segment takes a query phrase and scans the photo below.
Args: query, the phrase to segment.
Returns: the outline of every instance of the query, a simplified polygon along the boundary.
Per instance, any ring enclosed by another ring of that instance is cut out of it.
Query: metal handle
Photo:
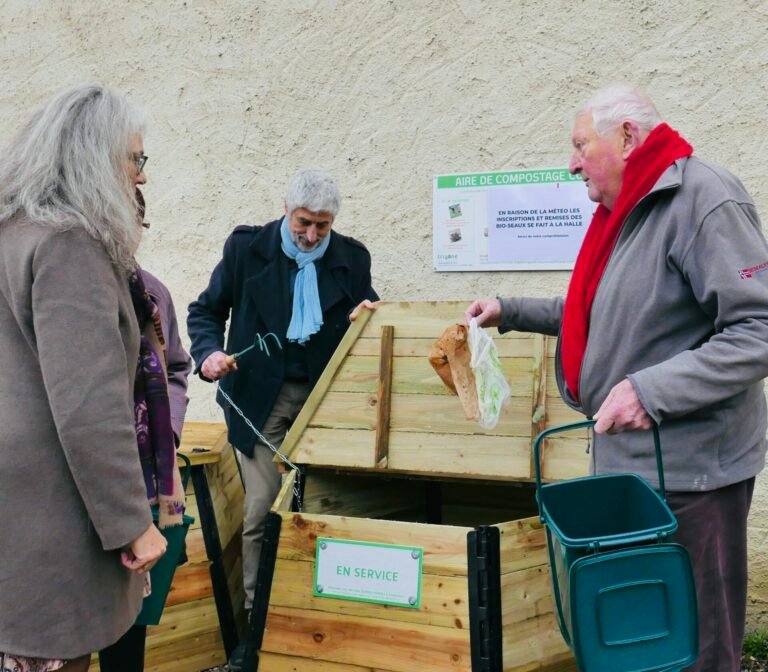
[[[536,486],[536,495],[540,510],[541,511],[540,501],[541,479],[540,446],[544,438],[552,434],[561,433],[574,430],[593,427],[596,421],[590,419],[579,422],[556,426],[542,431],[536,438],[534,442],[534,459]],[[654,422],[652,426],[653,437],[659,480],[659,491],[663,499],[666,501],[664,474],[659,432],[657,424]],[[542,516],[541,521],[545,522]]]

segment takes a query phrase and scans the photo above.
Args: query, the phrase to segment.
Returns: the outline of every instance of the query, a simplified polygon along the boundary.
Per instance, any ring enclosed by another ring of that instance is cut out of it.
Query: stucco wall
[[[691,141],[699,155],[726,165],[743,179],[768,222],[768,134],[765,129],[768,16],[767,0],[680,1],[446,0],[254,0],[114,2],[35,0],[0,0],[0,65],[5,76],[0,106],[0,131],[5,137],[36,106],[63,86],[97,80],[128,92],[147,110],[151,124],[145,143],[150,181],[145,190],[152,227],[140,253],[142,263],[168,283],[183,319],[186,304],[203,288],[229,231],[238,223],[262,223],[280,214],[285,182],[298,167],[325,167],[338,177],[344,199],[336,227],[363,240],[373,254],[375,287],[389,299],[453,299],[500,292],[546,296],[566,289],[567,272],[435,274],[431,261],[431,176],[436,173],[557,166],[568,163],[570,111],[597,85],[613,79],[630,79],[647,88],[665,117]],[[768,488],[759,486],[751,524],[754,614],[767,609]],[[218,418],[210,386],[194,381],[189,416],[200,421]]]

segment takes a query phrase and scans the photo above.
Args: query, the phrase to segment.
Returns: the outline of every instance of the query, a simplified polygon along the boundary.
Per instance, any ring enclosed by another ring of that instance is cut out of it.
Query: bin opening
[[[541,492],[542,510],[563,541],[575,546],[618,536],[660,533],[667,536],[676,530],[677,522],[664,502],[639,476],[631,474],[622,474],[584,478],[543,486]]]
[[[406,522],[473,527],[494,524],[538,515],[535,499],[535,486],[531,483],[493,483],[444,478],[440,479],[393,475],[365,474],[315,468],[307,470],[304,477],[303,511],[307,513],[391,520]]]

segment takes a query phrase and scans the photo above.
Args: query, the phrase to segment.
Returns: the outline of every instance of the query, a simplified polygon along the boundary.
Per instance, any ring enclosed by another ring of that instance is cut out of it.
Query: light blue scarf
[[[281,248],[287,257],[296,261],[299,270],[296,276],[293,295],[292,316],[287,332],[287,339],[303,345],[309,340],[312,334],[317,333],[323,324],[322,313],[320,304],[315,261],[323,256],[329,245],[332,233],[328,233],[318,247],[308,252],[302,251],[292,240],[287,217],[284,217],[281,224]]]

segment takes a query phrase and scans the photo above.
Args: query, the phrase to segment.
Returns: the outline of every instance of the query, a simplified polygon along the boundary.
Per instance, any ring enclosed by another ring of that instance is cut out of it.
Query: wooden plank
[[[418,473],[436,473],[467,476],[478,476],[496,479],[527,479],[529,475],[530,443],[529,438],[486,435],[467,436],[439,433],[424,433],[397,431],[392,433],[390,440],[390,468]]]
[[[458,397],[439,395],[392,394],[391,431],[434,432],[470,435],[490,435],[530,437],[530,400],[522,398],[512,398],[509,404],[503,408],[498,425],[492,430],[483,430],[477,422],[465,418]],[[327,392],[309,426],[337,429],[375,430],[377,401],[375,395],[338,392]]]
[[[293,513],[281,513],[283,521],[277,554],[278,558],[314,562],[317,537],[324,537],[410,546],[423,548],[423,573],[451,576],[467,576],[467,536],[471,528],[392,521]]]
[[[558,425],[585,421],[585,416],[573,410],[558,398],[556,401],[549,397],[547,406],[546,421],[546,427],[552,427]],[[583,436],[586,436],[586,430],[583,430]],[[578,432],[573,434],[578,437]]]
[[[268,614],[262,649],[266,651],[353,665],[379,665],[385,662],[393,672],[422,672],[469,671],[471,665],[468,629],[445,628],[334,614],[278,607],[271,609]]]
[[[372,314],[376,312],[364,307],[356,320],[352,322],[325,368],[323,373],[308,397],[281,446],[281,451],[292,459],[292,453],[299,437],[315,413],[317,407],[323,399],[330,386],[336,371],[347,355],[351,347],[368,323]]]
[[[185,422],[179,451],[187,456],[193,465],[214,463],[219,461],[226,438],[226,425],[222,423],[198,422]]]
[[[469,614],[467,600],[467,578],[423,574],[422,581],[421,604],[419,610],[359,602],[318,597],[313,596],[314,578],[314,563],[310,562],[277,559],[270,600],[270,608],[283,607],[333,613],[353,617],[367,617],[387,621],[394,621],[461,629],[469,627]]]
[[[503,667],[504,671],[525,672],[562,672],[571,671],[576,672],[577,668],[571,653],[564,641],[557,626],[554,615],[552,613],[502,627]]]
[[[210,561],[190,563],[177,567],[166,603],[166,609],[177,604],[194,601],[209,597],[213,594],[210,576]]]
[[[421,358],[411,357],[394,357],[393,364],[392,392],[396,394],[433,394],[445,396],[456,396],[440,380],[426,357]],[[379,358],[371,356],[353,356],[349,355],[339,369],[330,388],[335,392],[353,392],[374,394],[377,390]],[[505,377],[510,384],[512,396],[530,398],[533,373],[530,359],[516,357],[501,360],[501,367]]]
[[[458,397],[449,397],[426,395],[392,395],[392,431],[435,432],[475,435],[530,436],[530,403],[527,399],[513,398],[502,410],[497,426],[490,430],[485,430],[475,421],[465,419]]]
[[[546,418],[547,344],[545,338],[538,333],[534,340],[533,373],[531,393],[532,406],[531,413],[531,443],[535,440],[539,433],[545,428]],[[534,479],[535,475],[534,455],[531,449],[530,454],[530,466],[529,477]]]
[[[533,351],[533,335],[517,332],[510,332],[504,335],[493,334],[494,339],[500,358],[531,358]],[[413,338],[405,338],[398,334],[394,342],[393,356],[398,357],[409,357],[428,358],[432,346],[437,337]],[[349,356],[379,356],[379,346],[378,337],[367,337],[362,333],[349,351]]]
[[[500,530],[500,538],[501,574],[517,571],[534,567],[547,565],[548,561],[544,529],[537,516],[494,525]]]
[[[165,609],[162,616],[160,624],[150,629],[151,641],[152,646],[161,646],[167,643],[182,640],[190,639],[213,628],[219,628],[218,619],[214,599],[210,597],[192,602],[181,603]]]
[[[261,651],[259,655],[259,672],[392,672],[391,670],[379,667],[374,668],[367,665],[363,667],[292,656],[276,654]]]
[[[378,468],[386,468],[389,445],[390,419],[392,384],[393,371],[392,366],[392,358],[394,335],[394,325],[384,325],[381,330],[381,346],[377,386],[377,413],[374,462]]]
[[[201,530],[199,528],[195,530],[190,530],[186,538],[186,551],[190,563],[198,563],[208,561]]]
[[[329,465],[342,467],[365,468],[375,468],[374,441],[375,436],[373,432],[359,429],[348,429],[308,427],[302,435],[295,448],[291,459],[297,464]]]
[[[550,575],[547,564],[501,575],[502,617],[502,625],[507,626],[553,612],[554,606]]]
[[[293,500],[293,489],[296,479],[296,471],[290,470],[283,479],[281,488],[271,508],[272,511],[290,511]]]
[[[561,435],[568,438],[548,438],[544,440],[542,459],[542,477],[546,480],[562,480],[587,476],[589,472],[590,455],[586,453],[587,442],[586,438],[576,438],[577,432]]]

